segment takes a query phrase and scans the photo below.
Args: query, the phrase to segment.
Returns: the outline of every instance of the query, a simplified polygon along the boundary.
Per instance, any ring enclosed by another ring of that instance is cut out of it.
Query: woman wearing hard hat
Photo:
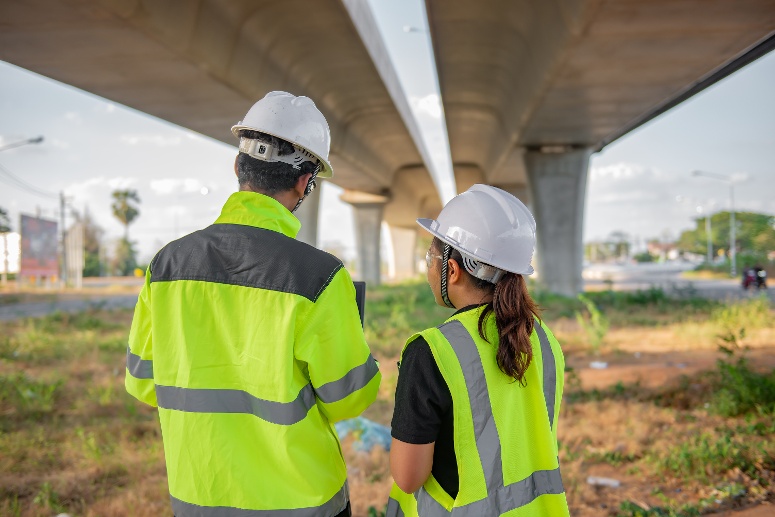
[[[428,281],[438,304],[458,310],[439,327],[424,330],[410,337],[402,352],[392,425],[391,472],[395,481],[389,499],[387,517],[404,516],[569,516],[558,460],[557,423],[563,387],[564,358],[558,342],[539,318],[537,306],[528,293],[524,275],[532,275],[531,261],[535,245],[535,221],[526,206],[509,193],[488,185],[475,185],[449,202],[435,220],[419,219],[418,223],[435,237],[426,256]]]

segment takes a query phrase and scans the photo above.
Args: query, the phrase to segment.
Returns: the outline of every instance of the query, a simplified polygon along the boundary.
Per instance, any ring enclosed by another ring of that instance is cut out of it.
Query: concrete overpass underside
[[[358,269],[370,282],[379,281],[379,234],[384,210],[390,223],[393,214],[418,218],[424,197],[439,197],[424,164],[422,147],[406,99],[398,98],[398,82],[370,11],[359,0],[321,0],[245,1],[223,0],[180,1],[168,0],[11,0],[0,2],[0,59],[174,123],[235,146],[230,127],[243,117],[252,104],[270,90],[284,90],[311,97],[328,119],[332,135],[331,161],[336,174],[331,182],[345,189],[359,219],[372,221],[362,226],[359,259],[370,255],[373,260],[361,260]],[[315,244],[317,235],[317,196],[312,196],[299,212],[304,226],[299,238]],[[405,184],[411,184],[411,194],[402,191]],[[391,206],[400,203],[400,211]]]
[[[415,268],[415,217],[436,215],[442,206],[426,165],[430,162],[405,97],[365,0],[8,0],[0,3],[0,55],[1,59],[234,145],[229,129],[267,91],[279,89],[312,97],[331,123],[333,183],[345,189],[344,199],[355,207],[360,276],[370,282],[380,281],[379,232],[381,220],[390,223],[397,268],[411,275]],[[572,295],[581,288],[581,230],[589,156],[597,150],[775,47],[775,0],[480,0],[426,0],[458,192],[479,181],[512,191],[532,207],[540,229],[536,269],[551,290]],[[315,243],[317,231],[317,200],[311,198],[299,213],[304,225],[300,239]]]
[[[582,224],[588,162],[590,154],[775,47],[775,0],[541,0],[482,0],[473,4],[459,0],[426,0],[453,163],[459,192],[477,181],[503,187],[522,198],[532,208],[538,225],[537,271],[546,285],[555,292],[574,294],[581,290]]]

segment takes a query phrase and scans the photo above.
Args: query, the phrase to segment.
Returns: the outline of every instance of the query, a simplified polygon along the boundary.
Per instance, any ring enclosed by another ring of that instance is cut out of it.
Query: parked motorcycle
[[[766,281],[767,273],[763,268],[757,266],[748,268],[743,269],[742,283],[742,287],[745,291],[750,288],[763,289],[767,289]]]

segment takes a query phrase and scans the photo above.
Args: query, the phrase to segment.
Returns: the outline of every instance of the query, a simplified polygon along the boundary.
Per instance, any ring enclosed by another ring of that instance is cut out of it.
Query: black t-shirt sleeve
[[[395,398],[395,407],[391,427],[391,436],[402,442],[416,444],[424,444],[437,441],[444,417],[452,410],[452,398],[448,387],[441,374],[427,342],[420,336],[410,343],[404,351],[400,365]]]

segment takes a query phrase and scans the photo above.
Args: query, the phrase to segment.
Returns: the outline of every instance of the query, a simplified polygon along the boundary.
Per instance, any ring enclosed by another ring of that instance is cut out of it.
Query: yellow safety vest
[[[427,341],[440,371],[450,390],[453,402],[454,439],[459,479],[459,491],[455,499],[446,493],[432,475],[416,493],[407,495],[394,484],[391,491],[386,517],[409,516],[434,517],[544,516],[561,517],[569,514],[558,463],[557,424],[563,387],[564,358],[559,344],[549,330],[537,322],[532,335],[533,359],[525,374],[526,386],[521,386],[499,369],[496,359],[497,329],[494,317],[488,316],[486,328],[489,343],[480,337],[477,327],[482,308],[456,314],[439,327],[423,331],[407,340],[407,344],[420,335]]]
[[[257,515],[299,517],[333,516],[343,510],[349,498],[345,463],[333,422],[359,415],[376,397],[381,375],[364,339],[351,278],[337,258],[294,239],[300,227],[299,221],[275,199],[252,192],[237,192],[230,197],[215,224],[166,245],[152,261],[136,307],[127,350],[126,391],[145,403],[158,406],[172,506],[176,516],[240,516]]]

